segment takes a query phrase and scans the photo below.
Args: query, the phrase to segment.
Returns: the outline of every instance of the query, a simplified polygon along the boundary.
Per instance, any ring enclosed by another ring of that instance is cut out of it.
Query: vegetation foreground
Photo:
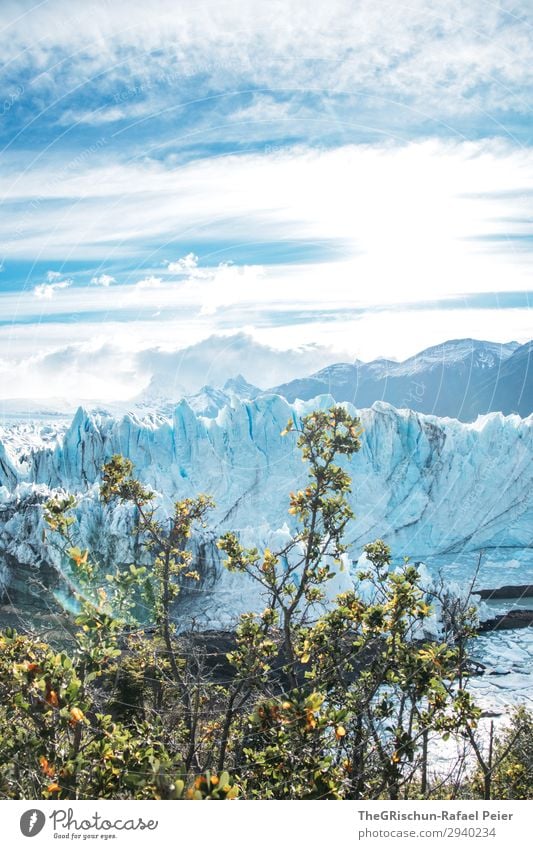
[[[228,532],[219,541],[227,569],[245,574],[255,581],[266,605],[262,613],[241,616],[221,673],[200,635],[176,633],[171,614],[181,586],[199,578],[188,544],[194,527],[205,524],[212,501],[205,495],[176,502],[170,521],[159,519],[153,493],[135,479],[131,462],[117,455],[103,469],[101,500],[129,504],[136,517],[135,531],[149,555],[149,565],[117,565],[109,572],[77,544],[73,497],[56,498],[44,506],[50,544],[61,547],[61,581],[67,580],[75,611],[64,610],[65,633],[52,646],[38,633],[0,633],[0,797],[6,799],[254,799],[532,798],[533,792],[533,716],[521,707],[501,737],[482,738],[477,727],[482,713],[467,690],[472,667],[467,647],[475,637],[475,607],[441,589],[429,597],[413,564],[392,570],[390,548],[379,539],[365,547],[370,568],[358,578],[374,585],[370,600],[355,588],[325,605],[327,583],[343,563],[345,527],[353,516],[346,498],[352,481],[339,463],[359,450],[362,433],[359,420],[337,405],[326,412],[315,412],[286,427],[298,432],[298,446],[310,470],[306,489],[290,494],[289,511],[298,522],[298,531],[282,551],[243,549],[236,535]],[[430,765],[436,739],[458,740],[475,766],[468,772],[463,757],[439,774]],[[432,615],[432,603],[438,603],[442,619],[442,642],[425,638],[424,622]]]

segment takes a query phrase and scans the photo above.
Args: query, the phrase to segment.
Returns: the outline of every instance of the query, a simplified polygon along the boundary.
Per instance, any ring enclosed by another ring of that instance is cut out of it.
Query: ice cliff
[[[102,464],[117,452],[132,459],[138,476],[160,494],[162,509],[167,511],[175,499],[201,492],[211,493],[217,502],[209,523],[213,536],[231,527],[248,543],[261,544],[274,533],[289,533],[292,519],[287,512],[287,494],[302,484],[307,475],[293,436],[280,436],[288,420],[333,402],[329,395],[291,404],[278,395],[263,395],[251,401],[222,395],[208,397],[204,408],[200,400],[179,402],[171,417],[127,415],[119,419],[103,414],[90,414],[80,408],[69,427],[43,439],[38,426],[22,440],[16,427],[0,432],[0,575],[8,586],[22,588],[28,574],[46,567],[47,553],[43,547],[40,503],[55,488],[78,494],[80,527],[84,541],[107,557],[129,557],[124,544],[129,519],[126,511],[106,509],[98,500],[98,482]],[[348,530],[351,560],[357,560],[364,543],[379,536],[389,541],[396,555],[422,556],[499,547],[530,548],[533,538],[533,420],[493,413],[468,424],[403,410],[378,402],[360,413],[364,431],[361,450],[347,465],[353,481],[351,499],[357,517]],[[220,573],[209,537],[201,545],[206,583],[214,589]]]

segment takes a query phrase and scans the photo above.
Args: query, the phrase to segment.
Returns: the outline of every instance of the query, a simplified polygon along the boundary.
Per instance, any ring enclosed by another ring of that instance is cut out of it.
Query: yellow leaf
[[[48,761],[44,756],[40,756],[39,761],[42,770],[45,775],[50,778],[54,775],[54,769],[50,765]]]
[[[75,724],[83,719],[84,719],[84,714],[79,708],[75,707],[70,710],[71,724]]]
[[[59,703],[58,697],[56,691],[52,690],[50,690],[45,699],[47,703],[55,707],[57,707]]]

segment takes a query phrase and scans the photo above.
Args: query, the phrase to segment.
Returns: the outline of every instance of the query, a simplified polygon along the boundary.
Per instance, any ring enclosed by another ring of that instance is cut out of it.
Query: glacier
[[[136,556],[128,533],[133,519],[126,507],[102,505],[97,494],[102,464],[117,452],[132,459],[137,476],[156,491],[161,510],[168,513],[176,499],[206,491],[216,500],[207,532],[193,541],[203,577],[200,585],[183,594],[184,609],[215,625],[251,606],[255,590],[243,576],[228,574],[221,566],[215,540],[224,530],[236,530],[245,544],[261,546],[287,538],[295,526],[287,511],[289,492],[304,484],[307,474],[293,435],[280,436],[288,420],[334,404],[330,395],[291,403],[275,393],[245,400],[235,393],[205,388],[197,396],[180,401],[170,413],[147,411],[119,416],[79,408],[70,424],[27,422],[0,427],[0,579],[8,598],[21,598],[36,575],[53,581],[54,555],[43,541],[42,502],[54,491],[70,491],[77,496],[80,539],[106,562],[115,559],[126,562]],[[351,502],[357,518],[347,527],[348,568],[335,589],[344,588],[366,542],[382,536],[391,546],[396,556],[455,565],[462,557],[474,564],[477,551],[504,553],[508,561],[531,549],[533,538],[533,419],[492,413],[467,423],[399,409],[378,401],[371,408],[358,411],[364,429],[361,451],[345,464],[352,478]]]

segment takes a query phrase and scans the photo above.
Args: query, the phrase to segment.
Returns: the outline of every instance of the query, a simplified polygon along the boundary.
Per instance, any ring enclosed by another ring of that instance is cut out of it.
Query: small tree
[[[490,754],[479,765],[473,780],[474,792],[486,799],[494,798],[501,800],[524,800],[533,798],[533,713],[524,706],[520,706],[513,711],[509,723],[501,735],[491,739]]]
[[[105,576],[90,552],[77,546],[73,497],[50,499],[45,508],[45,520],[56,538],[65,561],[62,575],[77,607],[63,610],[69,650],[57,652],[42,640],[7,630],[0,637],[0,794],[8,798],[166,798],[219,799],[234,798],[238,791],[229,775],[197,770],[195,743],[200,703],[188,664],[179,655],[171,619],[171,603],[178,593],[180,577],[197,579],[186,545],[194,522],[201,522],[211,503],[205,496],[177,502],[168,526],[156,520],[152,493],[132,477],[132,463],[116,455],[103,469],[102,498],[107,502],[114,498],[133,503],[138,515],[138,531],[153,557],[153,567],[116,564],[113,571]],[[124,677],[139,685],[131,703],[122,702]],[[155,697],[148,711],[141,694],[147,682]],[[175,720],[170,722],[173,704],[177,693],[183,706]],[[144,623],[135,615],[142,606]]]
[[[309,465],[308,487],[290,495],[289,513],[296,517],[299,526],[290,542],[278,552],[242,548],[235,534],[226,534],[218,544],[227,553],[226,568],[250,575],[264,590],[269,634],[281,653],[280,694],[258,704],[252,717],[253,743],[244,749],[249,761],[248,786],[254,794],[288,798],[316,797],[395,798],[410,791],[420,770],[428,729],[444,734],[475,725],[479,713],[465,689],[453,690],[453,683],[462,670],[464,648],[419,641],[420,624],[432,613],[415,567],[406,562],[401,570],[391,571],[391,551],[381,539],[365,547],[372,568],[358,577],[372,582],[374,591],[371,601],[365,600],[354,590],[343,594],[321,615],[317,607],[325,599],[325,586],[342,564],[345,527],[353,515],[349,505],[350,477],[336,462],[337,455],[349,457],[360,449],[360,421],[338,406],[326,412],[315,412],[303,418],[299,428],[290,420],[285,432],[298,431],[298,446]]]
[[[228,555],[224,565],[231,571],[246,573],[262,587],[268,609],[275,610],[281,621],[285,659],[284,671],[291,686],[297,686],[298,652],[298,629],[307,619],[309,614],[324,597],[324,586],[334,575],[334,566],[341,567],[341,557],[345,552],[344,532],[347,524],[354,516],[346,497],[350,490],[351,481],[348,473],[336,463],[338,456],[350,457],[360,449],[361,428],[359,419],[350,415],[343,407],[337,406],[326,412],[317,411],[303,418],[300,428],[291,419],[282,435],[295,431],[299,434],[297,444],[302,453],[303,460],[309,462],[309,481],[306,488],[290,495],[289,513],[297,518],[300,527],[286,546],[274,554],[268,548],[261,554],[255,549],[243,549],[234,533],[226,533],[217,544]]]

